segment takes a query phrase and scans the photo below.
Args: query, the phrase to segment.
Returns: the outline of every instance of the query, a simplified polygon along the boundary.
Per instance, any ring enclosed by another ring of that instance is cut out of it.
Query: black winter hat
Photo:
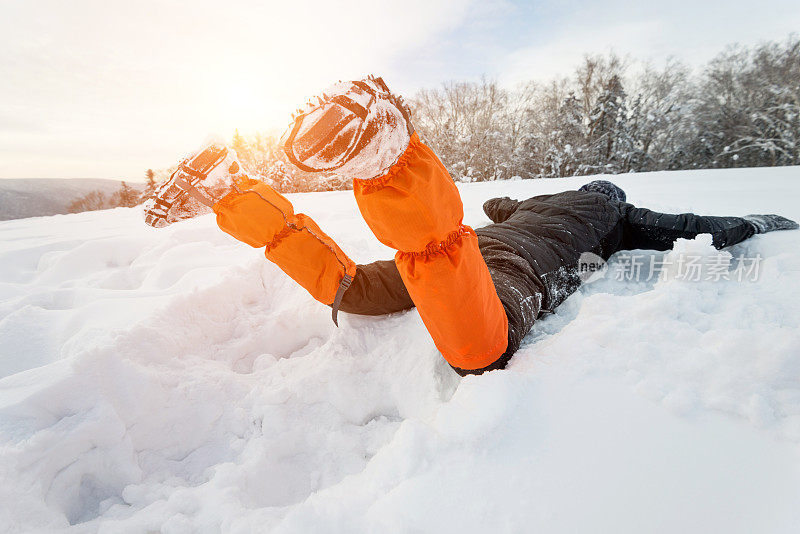
[[[621,202],[626,202],[626,194],[623,190],[611,182],[603,180],[595,180],[579,188],[579,191],[593,192],[600,193],[608,197],[609,199]]]

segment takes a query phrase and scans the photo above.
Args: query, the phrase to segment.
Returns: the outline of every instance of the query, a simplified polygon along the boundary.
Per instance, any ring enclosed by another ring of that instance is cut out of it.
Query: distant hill
[[[0,220],[6,220],[68,213],[68,205],[76,199],[94,190],[102,191],[108,198],[121,187],[121,181],[105,179],[0,179]],[[139,190],[143,190],[143,184],[126,182],[132,187]]]

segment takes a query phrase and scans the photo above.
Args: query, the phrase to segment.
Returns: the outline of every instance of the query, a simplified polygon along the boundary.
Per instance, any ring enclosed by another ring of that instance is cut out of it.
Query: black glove
[[[760,234],[777,230],[791,230],[798,229],[798,223],[796,222],[781,216],[773,214],[757,215],[759,214],[752,214],[744,217],[750,224],[754,226],[756,233]]]

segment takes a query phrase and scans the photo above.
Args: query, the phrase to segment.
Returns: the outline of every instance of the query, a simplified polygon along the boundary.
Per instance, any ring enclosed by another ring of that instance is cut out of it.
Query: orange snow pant
[[[268,185],[259,181],[252,180],[239,185],[242,192],[232,192],[219,201],[213,208],[217,216],[217,224],[224,231],[239,240],[255,248],[265,247],[265,256],[304,288],[317,300],[325,304],[332,305],[337,297],[345,291],[355,275],[356,265],[317,225],[312,219],[303,214],[295,214],[292,204]]]
[[[465,370],[481,369],[494,363],[506,350],[508,339],[507,315],[498,297],[487,266],[480,252],[476,235],[473,229],[463,224],[463,206],[456,186],[438,157],[414,133],[405,152],[385,176],[369,180],[354,180],[355,197],[365,221],[379,240],[396,251],[395,260],[399,273],[435,344],[450,365]]]
[[[450,365],[463,370],[477,370],[491,365],[505,352],[508,340],[508,320],[478,246],[477,237],[471,227],[462,224],[463,208],[457,188],[437,156],[414,133],[408,148],[386,175],[370,180],[354,180],[355,197],[364,219],[380,241],[396,250],[395,262],[404,284],[435,344]],[[266,256],[322,303],[334,305],[355,275],[356,266],[326,234],[307,216],[294,213],[290,202],[261,181],[243,185],[243,191],[231,193],[214,206],[219,227],[239,240],[256,247],[266,247]]]

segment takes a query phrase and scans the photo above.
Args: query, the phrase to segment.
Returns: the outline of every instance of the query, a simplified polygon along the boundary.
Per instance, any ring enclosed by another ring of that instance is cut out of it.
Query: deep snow
[[[340,329],[333,326],[328,308],[318,304],[258,252],[221,233],[209,215],[159,230],[145,226],[136,208],[0,222],[0,485],[0,531],[133,532],[536,532],[798,532],[800,511],[800,231],[765,234],[730,249],[732,255],[762,256],[758,281],[618,281],[612,274],[624,264],[612,258],[610,275],[586,285],[533,330],[507,370],[462,379],[449,370],[433,346],[415,310],[377,319],[340,314]],[[733,215],[774,212],[800,220],[800,167],[659,173],[612,177],[636,204],[664,211]],[[359,218],[351,192],[290,195],[297,210],[310,214],[358,263],[391,257]],[[490,196],[524,197],[578,187],[589,178],[461,185],[468,223],[478,227],[489,222],[479,207]],[[672,254],[718,255],[705,239],[680,242]],[[663,259],[664,253],[648,253],[648,261]]]

